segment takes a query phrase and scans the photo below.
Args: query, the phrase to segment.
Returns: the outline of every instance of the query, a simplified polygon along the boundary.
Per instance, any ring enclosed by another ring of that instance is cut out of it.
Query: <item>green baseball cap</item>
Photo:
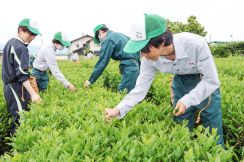
[[[40,31],[39,33],[38,24],[36,22],[31,20],[32,19],[27,18],[25,19],[24,19],[19,22],[19,26],[23,26],[28,28],[28,30],[29,30],[33,33],[37,35],[41,35]]]
[[[107,26],[104,24],[100,24],[96,26],[93,31],[94,33],[94,39],[93,37],[94,43],[99,44],[100,44],[100,40],[96,37],[96,32],[102,28]]]
[[[60,41],[60,43],[64,46],[69,47],[71,44],[71,42],[69,41],[67,36],[62,32],[58,32],[54,34],[54,38],[53,39]]]
[[[138,52],[144,48],[147,45],[151,38],[157,37],[158,36],[164,33],[167,29],[167,23],[166,19],[157,15],[151,14],[145,14],[141,17],[137,18],[137,20],[133,25],[132,23],[131,30],[130,39],[127,43],[123,50],[127,53],[134,53]]]

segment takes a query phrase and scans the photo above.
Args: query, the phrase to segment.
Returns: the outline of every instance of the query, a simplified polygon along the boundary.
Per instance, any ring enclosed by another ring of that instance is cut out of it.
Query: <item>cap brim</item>
[[[61,41],[61,43],[62,45],[67,47],[71,46],[71,43],[68,41]]]
[[[94,36],[93,40],[95,44],[100,44],[100,40],[98,39]]]
[[[41,35],[41,34],[38,29],[30,27],[27,27],[31,32],[37,35]]]
[[[142,41],[137,41],[129,40],[125,46],[123,50],[124,52],[129,53],[136,53],[140,51],[147,45],[150,40],[151,39],[147,39]]]

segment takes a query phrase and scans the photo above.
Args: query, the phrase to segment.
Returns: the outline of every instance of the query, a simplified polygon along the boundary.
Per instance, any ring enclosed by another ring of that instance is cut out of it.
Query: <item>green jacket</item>
[[[90,77],[89,82],[92,83],[96,82],[96,81],[100,76],[108,64],[111,58],[114,60],[119,60],[122,65],[124,61],[125,62],[127,62],[124,64],[128,65],[128,61],[125,61],[131,59],[135,60],[139,62],[140,60],[140,55],[139,53],[129,54],[124,52],[123,49],[129,39],[127,36],[121,33],[114,32],[110,30],[107,33],[106,37],[102,43],[101,42],[101,47],[100,52],[99,59],[95,66],[93,71]],[[133,64],[133,62],[130,63]]]

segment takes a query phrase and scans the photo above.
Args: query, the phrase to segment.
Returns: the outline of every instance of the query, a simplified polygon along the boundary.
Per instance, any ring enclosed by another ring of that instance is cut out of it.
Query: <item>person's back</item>
[[[55,49],[52,43],[51,43],[47,45],[42,47],[37,54],[35,59],[33,63],[33,67],[42,71],[44,71],[48,70],[49,66],[48,68],[48,62],[47,64],[48,60],[47,59],[51,57],[55,57],[56,60]]]
[[[96,81],[108,64],[111,58],[120,61],[120,66],[119,68],[122,75],[122,79],[118,88],[119,91],[123,91],[126,89],[128,93],[130,90],[134,88],[136,81],[137,78],[139,74],[140,60],[140,54],[138,53],[128,54],[123,51],[124,46],[125,46],[129,39],[127,36],[121,33],[111,31],[110,29],[103,24],[99,24],[101,25],[97,25],[94,29],[94,42],[101,45],[100,53],[98,62],[95,66],[94,70],[90,77],[89,81],[87,80],[84,85],[87,87],[88,86]]]
[[[114,51],[112,53],[111,58],[115,60],[131,59],[136,58],[137,58],[136,54],[126,54],[123,50],[124,46],[125,46],[129,39],[128,37],[121,33],[114,32],[110,30],[107,33],[106,39],[101,43],[101,46],[104,46],[112,44],[114,47]]]
[[[111,58],[114,60],[121,60],[132,59],[139,60],[140,58],[140,57],[139,53],[128,54],[123,51],[124,46],[125,46],[129,39],[127,36],[121,33],[111,31],[110,29],[107,33],[106,39],[101,43],[102,48],[104,46],[112,45],[114,50],[112,53]]]
[[[174,39],[180,40],[179,41],[183,44],[190,44],[196,46],[202,46],[206,41],[204,37],[202,37],[199,35],[193,33],[185,32],[180,32],[182,33],[178,33],[173,35]],[[189,48],[190,46],[187,47],[186,45],[185,48]]]
[[[16,38],[11,38],[6,44],[3,50],[2,70],[2,79],[4,84],[7,84],[18,80],[18,76],[15,73],[16,67],[17,69],[19,65],[18,64],[14,64],[15,59],[19,59],[17,55],[17,54],[24,53],[22,54],[26,56],[25,57],[29,58],[28,51],[28,50],[25,44],[20,40]],[[28,63],[29,62],[25,62],[26,66]],[[25,61],[24,58],[23,61]],[[27,58],[26,60],[28,60]]]

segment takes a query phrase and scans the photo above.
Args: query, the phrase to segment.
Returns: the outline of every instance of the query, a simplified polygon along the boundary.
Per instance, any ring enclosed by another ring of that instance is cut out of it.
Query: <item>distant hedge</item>
[[[217,57],[227,57],[231,55],[233,56],[236,55],[244,54],[244,42],[213,42],[209,44],[211,50],[213,55]]]

